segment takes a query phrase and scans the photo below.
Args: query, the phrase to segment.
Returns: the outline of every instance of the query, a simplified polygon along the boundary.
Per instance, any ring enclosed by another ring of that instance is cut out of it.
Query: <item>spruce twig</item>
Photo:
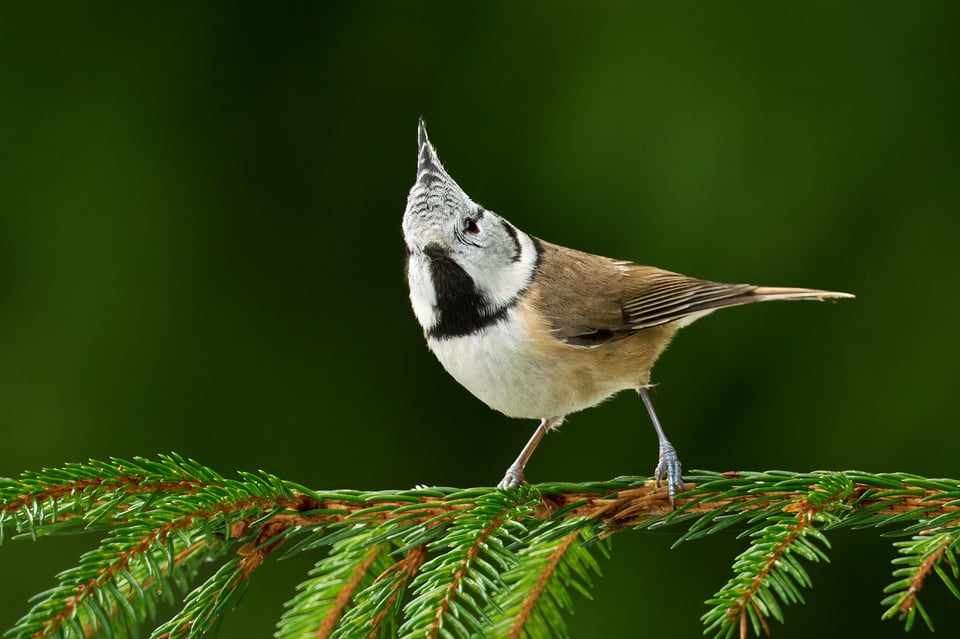
[[[769,632],[768,618],[784,621],[783,605],[803,602],[801,590],[812,585],[803,563],[827,560],[829,530],[841,527],[876,528],[910,538],[896,543],[895,582],[886,589],[886,617],[899,617],[910,628],[918,617],[933,626],[917,595],[933,573],[960,599],[956,550],[960,537],[960,481],[928,479],[901,473],[824,472],[692,473],[674,511],[665,493],[644,478],[624,477],[605,482],[524,486],[517,490],[432,488],[394,491],[314,491],[263,473],[227,478],[196,462],[171,455],[152,459],[92,461],[0,480],[0,542],[58,534],[101,533],[102,542],[58,578],[58,585],[33,599],[33,606],[4,636],[16,639],[142,636],[141,628],[153,626],[153,639],[210,637],[261,566],[282,547],[285,556],[313,554],[315,565],[292,598],[278,624],[277,639],[388,637],[561,637],[567,634],[564,617],[572,610],[575,592],[587,595],[598,568],[595,551],[607,552],[606,538],[621,531],[680,526],[679,544],[736,527],[751,541],[734,562],[734,575],[712,598],[703,619],[707,632],[720,638]],[[157,625],[158,601],[176,602],[174,593],[187,593],[203,561],[220,561],[220,569],[191,590],[175,616]]]

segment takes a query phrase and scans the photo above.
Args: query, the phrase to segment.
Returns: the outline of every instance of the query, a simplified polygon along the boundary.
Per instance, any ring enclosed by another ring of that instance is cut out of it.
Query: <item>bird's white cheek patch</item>
[[[527,288],[533,276],[533,272],[538,259],[537,250],[531,238],[521,231],[517,231],[521,249],[519,261],[493,269],[488,267],[471,269],[469,274],[476,284],[479,290],[483,292],[492,307],[496,308],[511,305],[519,293]]]

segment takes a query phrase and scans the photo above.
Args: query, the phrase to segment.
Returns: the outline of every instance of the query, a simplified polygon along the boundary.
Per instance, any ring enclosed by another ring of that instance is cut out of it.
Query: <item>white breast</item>
[[[429,346],[444,367],[457,381],[490,407],[512,417],[538,419],[565,415],[593,406],[622,388],[598,385],[596,371],[584,365],[580,358],[559,352],[554,349],[576,349],[554,341],[553,350],[545,350],[543,337],[538,330],[527,323],[520,305],[509,311],[506,319],[471,336],[442,339],[428,338]]]

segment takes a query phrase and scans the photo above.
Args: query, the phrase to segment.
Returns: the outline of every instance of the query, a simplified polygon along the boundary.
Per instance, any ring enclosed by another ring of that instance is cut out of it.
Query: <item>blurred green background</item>
[[[535,426],[491,412],[448,377],[426,349],[407,301],[400,220],[415,173],[417,117],[422,114],[447,169],[473,198],[544,239],[716,280],[855,291],[857,300],[838,304],[774,304],[724,311],[683,332],[655,370],[657,409],[687,468],[901,471],[959,477],[957,424],[960,200],[960,46],[957,3],[714,3],[707,6],[630,3],[381,3],[347,4],[155,3],[151,6],[30,8],[5,3],[0,19],[0,476],[77,460],[177,451],[226,472],[262,469],[317,488],[399,488],[422,484],[471,486],[495,483]],[[677,531],[618,535],[592,602],[581,600],[572,622],[574,636],[699,636],[703,601],[723,584],[743,543],[728,535],[669,550]],[[901,636],[901,625],[878,620],[894,550],[877,532],[833,533],[833,564],[812,567],[815,588],[773,636]],[[656,440],[638,397],[626,394],[570,420],[544,443],[528,469],[529,479],[575,481],[652,472]],[[95,539],[7,543],[0,551],[0,628],[7,628]],[[220,636],[265,638],[311,561],[307,557],[267,566]],[[937,582],[922,592],[942,637],[960,633],[960,607]]]

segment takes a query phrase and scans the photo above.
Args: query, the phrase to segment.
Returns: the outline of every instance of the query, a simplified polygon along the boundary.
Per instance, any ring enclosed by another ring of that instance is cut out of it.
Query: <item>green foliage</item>
[[[413,597],[404,608],[404,622],[400,629],[401,636],[466,637],[484,632],[490,621],[484,613],[488,603],[503,589],[504,583],[499,574],[514,568],[518,563],[515,553],[507,547],[518,543],[527,531],[522,519],[530,517],[539,497],[528,487],[522,487],[514,493],[492,491],[478,498],[474,506],[459,512],[444,537],[430,544],[430,549],[438,553],[424,564],[412,583]]]
[[[287,605],[287,610],[278,624],[277,639],[306,639],[316,636],[319,628],[336,627],[346,603],[357,590],[368,587],[373,584],[378,576],[390,567],[389,551],[391,546],[387,543],[370,543],[376,533],[376,528],[359,524],[346,529],[350,535],[332,543],[329,552],[319,560],[309,574],[307,579],[298,586],[298,593]]]
[[[893,560],[894,565],[904,566],[896,569],[893,574],[898,579],[883,591],[890,594],[881,602],[889,607],[884,614],[884,619],[896,616],[903,620],[908,631],[913,627],[918,613],[929,628],[933,631],[933,622],[916,596],[930,570],[935,571],[954,596],[960,599],[960,589],[957,585],[956,580],[960,574],[956,558],[955,549],[960,538],[960,530],[954,524],[951,528],[931,531],[924,535],[913,536],[909,541],[896,542],[894,545],[902,556]]]
[[[771,517],[766,524],[750,533],[752,540],[748,549],[739,555],[733,565],[735,576],[707,603],[713,606],[702,618],[706,626],[706,633],[714,633],[719,637],[732,637],[736,628],[730,621],[745,613],[756,635],[767,629],[765,619],[771,616],[781,622],[785,621],[780,603],[804,603],[800,589],[813,585],[801,561],[827,561],[826,555],[817,544],[829,547],[825,535],[813,524],[820,516],[810,518],[806,512],[799,515],[779,515]]]
[[[507,586],[488,606],[488,615],[492,621],[489,627],[493,636],[533,638],[538,637],[567,637],[565,615],[572,612],[574,601],[570,591],[576,591],[586,597],[590,598],[591,574],[601,572],[587,542],[592,536],[587,521],[577,520],[573,531],[556,538],[553,525],[545,525],[528,537],[517,555],[518,564],[502,576]],[[595,546],[606,552],[607,545],[602,543]]]
[[[771,616],[781,623],[785,621],[781,604],[805,603],[800,589],[812,587],[812,582],[802,562],[829,561],[822,548],[829,548],[829,542],[815,523],[836,522],[837,516],[823,511],[825,507],[849,497],[853,491],[852,485],[845,477],[826,475],[812,487],[778,481],[779,486],[805,492],[805,500],[782,504],[787,513],[768,515],[739,535],[752,537],[749,547],[737,557],[733,565],[735,575],[708,603],[713,606],[702,618],[706,634],[714,633],[718,637],[731,637],[747,620],[756,635],[770,634],[765,620]],[[714,531],[726,525],[714,526]]]
[[[261,472],[228,479],[197,463],[172,455],[150,460],[91,462],[0,480],[0,542],[59,534],[97,533],[100,544],[82,556],[78,565],[58,575],[58,585],[32,598],[32,607],[4,636],[10,639],[105,637],[195,638],[213,635],[224,615],[234,608],[257,569],[281,547],[286,558],[310,553],[316,562],[287,605],[277,627],[276,639],[406,637],[501,637],[530,639],[568,636],[565,619],[574,607],[575,592],[588,597],[593,577],[599,573],[595,552],[608,553],[608,538],[619,531],[685,526],[677,544],[736,527],[749,546],[733,561],[733,576],[709,601],[703,620],[706,634],[723,638],[769,632],[768,619],[785,622],[784,605],[803,602],[802,589],[813,586],[804,564],[827,560],[827,531],[840,527],[876,528],[909,540],[896,541],[895,582],[886,589],[886,618],[898,616],[910,629],[919,615],[932,629],[932,621],[916,596],[930,574],[936,573],[951,593],[960,598],[956,549],[960,536],[960,482],[900,474],[767,472],[724,475],[699,471],[686,479],[694,485],[670,508],[666,495],[642,478],[623,478],[601,483],[524,486],[516,490],[429,488],[405,491],[312,491]],[[157,623],[159,602],[175,603],[184,597],[173,617]],[[219,562],[219,569],[190,591],[204,562]]]

